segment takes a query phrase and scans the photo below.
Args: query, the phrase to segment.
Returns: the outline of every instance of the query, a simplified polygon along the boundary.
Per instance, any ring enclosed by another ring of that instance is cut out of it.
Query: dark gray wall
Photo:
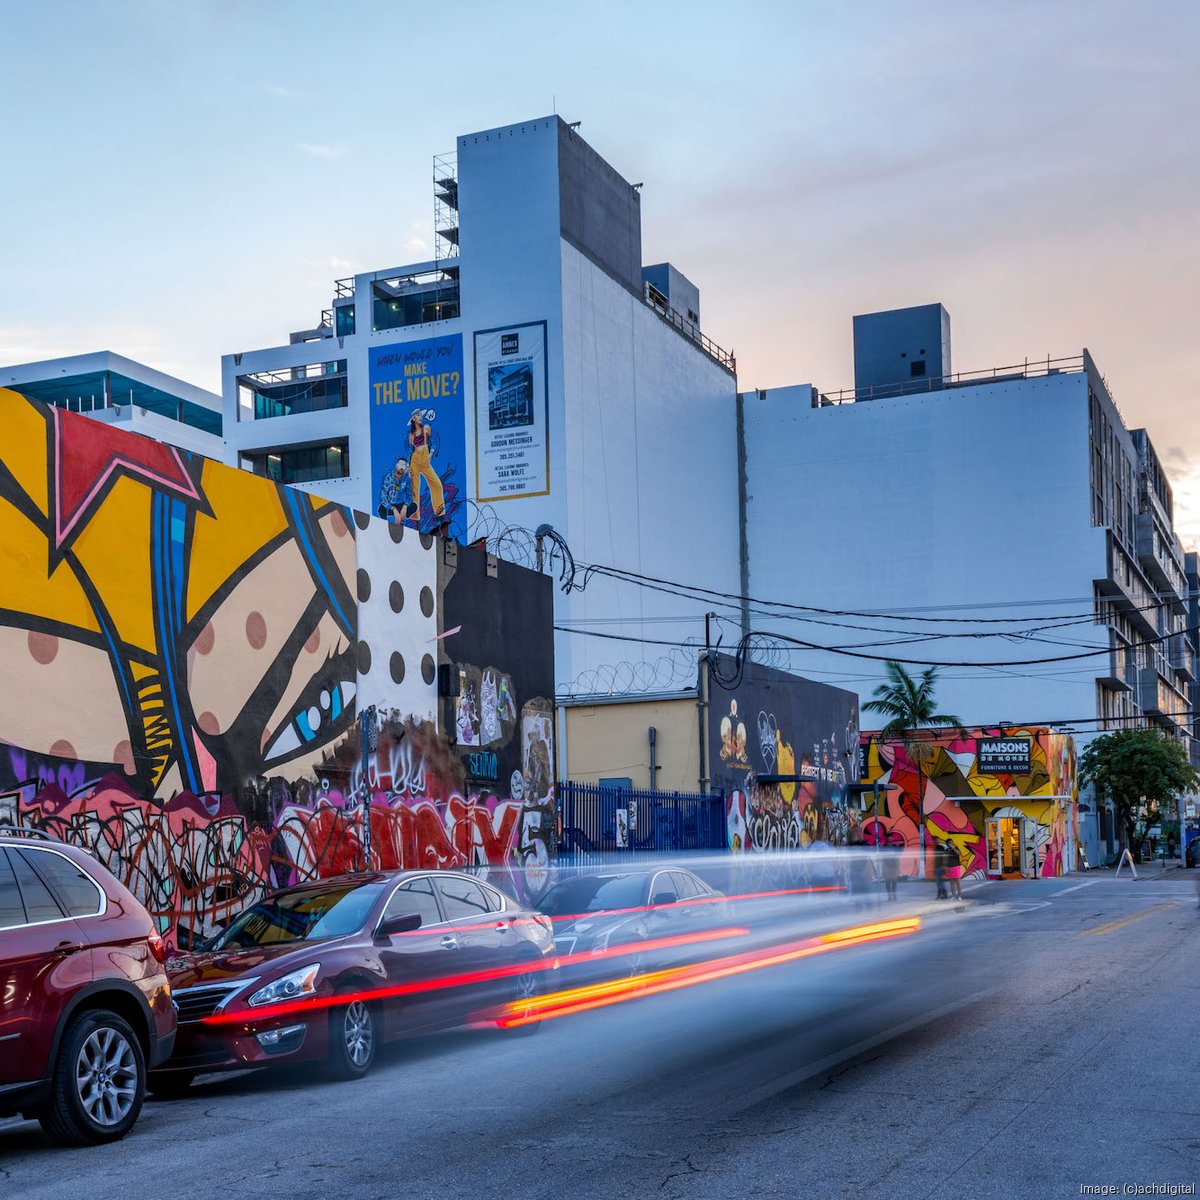
[[[559,121],[559,161],[560,221],[561,236],[607,273],[638,296],[642,295],[640,201],[639,193],[565,123]]]

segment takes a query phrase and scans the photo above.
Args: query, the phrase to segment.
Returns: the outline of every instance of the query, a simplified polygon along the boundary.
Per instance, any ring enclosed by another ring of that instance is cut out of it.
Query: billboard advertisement
[[[402,522],[425,532],[448,526],[447,535],[466,541],[465,483],[465,426],[462,334],[451,335],[370,348],[369,357],[372,477],[377,481],[377,514],[390,520]]]
[[[549,458],[546,334],[545,320],[475,333],[476,498],[485,502],[524,496],[546,495],[549,491]]]

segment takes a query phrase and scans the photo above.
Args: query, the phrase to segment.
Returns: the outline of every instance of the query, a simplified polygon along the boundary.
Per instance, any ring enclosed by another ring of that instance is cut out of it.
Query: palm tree
[[[951,728],[966,736],[961,720],[954,715],[937,712],[934,696],[938,668],[930,667],[914,679],[898,661],[888,660],[885,665],[890,682],[878,686],[873,693],[874,698],[862,706],[866,710],[889,717],[879,734],[881,740],[897,742],[903,745],[917,769],[918,787],[915,821],[919,836],[919,867],[923,876],[925,836],[923,816],[923,773],[921,757],[925,745],[920,735],[924,729]]]

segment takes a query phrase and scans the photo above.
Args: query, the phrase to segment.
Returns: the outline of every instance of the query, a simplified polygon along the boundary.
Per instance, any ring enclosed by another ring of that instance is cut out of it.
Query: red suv
[[[119,1139],[134,1125],[144,1100],[147,1071],[171,1054],[177,1023],[164,967],[165,947],[144,907],[111,874],[86,852],[31,831],[0,828],[0,1117],[21,1114],[39,1121],[52,1140],[61,1144],[92,1144]]]

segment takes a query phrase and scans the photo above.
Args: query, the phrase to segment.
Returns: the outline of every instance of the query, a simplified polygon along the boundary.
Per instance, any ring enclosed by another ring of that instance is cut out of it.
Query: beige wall
[[[694,696],[677,699],[628,702],[561,708],[560,745],[563,778],[576,782],[597,782],[600,778],[629,777],[636,789],[650,786],[648,726],[657,728],[656,762],[659,766],[657,787],[662,790],[697,791],[699,780],[699,738],[697,702]]]

